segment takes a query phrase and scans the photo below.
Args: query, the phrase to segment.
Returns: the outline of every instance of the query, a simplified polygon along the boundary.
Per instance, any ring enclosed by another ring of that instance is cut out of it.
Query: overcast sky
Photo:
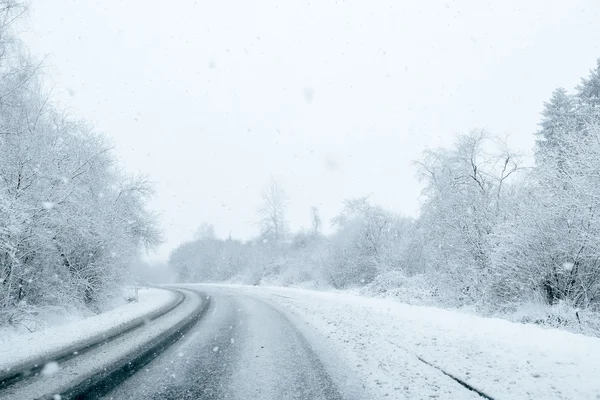
[[[315,204],[327,220],[339,211],[344,198],[369,194],[375,203],[411,216],[418,211],[420,189],[411,163],[424,148],[449,145],[456,134],[480,127],[509,137],[514,146],[530,152],[541,106],[557,85],[572,89],[600,57],[600,0],[432,1],[370,0],[335,1],[263,0],[164,1],[144,0],[102,1],[32,0],[29,27],[23,36],[34,54],[46,57],[47,82],[74,112],[111,137],[125,170],[146,173],[156,184],[157,195],[150,206],[159,213],[167,242],[151,258],[164,260],[175,246],[191,238],[202,221],[215,224],[218,235],[247,239],[257,232],[256,215],[260,192],[272,174],[282,182],[290,198],[288,218],[293,229],[309,225],[309,208]]]

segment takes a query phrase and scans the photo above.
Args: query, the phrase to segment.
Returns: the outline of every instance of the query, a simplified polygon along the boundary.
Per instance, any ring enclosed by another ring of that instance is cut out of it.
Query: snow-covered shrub
[[[295,283],[301,282],[308,278],[306,277],[300,278],[301,272],[296,268],[291,267],[287,267],[282,269],[279,273],[270,275],[262,278],[260,283],[265,285],[284,286],[288,286]]]
[[[398,268],[400,263],[400,256],[406,243],[412,222],[410,219],[399,216],[380,207],[372,205],[367,197],[346,200],[342,212],[332,220],[337,231],[328,239],[328,251],[329,255],[324,272],[330,285],[336,288],[346,288],[354,286],[363,286],[373,281],[379,275]]]
[[[600,336],[600,310],[588,309],[582,310],[565,301],[558,302],[557,304],[549,305],[542,300],[519,304],[512,312],[495,315],[503,317],[515,322],[534,324],[549,327],[565,329],[577,333],[581,333],[589,335]]]
[[[248,285],[253,285],[257,284],[257,283],[253,276],[252,277],[250,273],[251,272],[247,271],[246,272],[234,275],[234,276],[224,281],[227,283],[233,284]]]
[[[431,284],[428,277],[422,274],[411,276],[407,276],[399,271],[390,271],[376,277],[371,283],[360,289],[359,293],[363,295],[381,297],[392,298],[408,304],[421,305],[434,305],[438,304],[437,291]]]

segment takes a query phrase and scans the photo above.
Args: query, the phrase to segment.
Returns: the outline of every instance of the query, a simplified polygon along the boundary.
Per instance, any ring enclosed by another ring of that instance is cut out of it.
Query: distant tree
[[[276,179],[271,178],[270,183],[263,190],[261,194],[262,203],[258,210],[260,218],[261,235],[265,238],[272,239],[277,243],[285,239],[287,232],[287,223],[285,214],[287,206],[288,200],[287,196],[281,184]]]
[[[407,220],[370,203],[366,197],[345,200],[342,212],[332,220],[336,231],[329,241],[329,251],[331,255],[329,265],[325,271],[332,285],[339,288],[356,285],[365,285],[372,281],[377,275],[399,267],[398,262],[398,256],[401,250],[401,242],[406,239],[407,228]]]
[[[203,223],[197,230],[195,234],[195,239],[199,240],[206,239],[214,239],[216,238],[215,229],[214,225],[206,223]]]
[[[311,206],[311,229],[313,234],[316,235],[320,235],[321,232],[322,222],[319,211],[317,207],[313,206],[312,208]]]

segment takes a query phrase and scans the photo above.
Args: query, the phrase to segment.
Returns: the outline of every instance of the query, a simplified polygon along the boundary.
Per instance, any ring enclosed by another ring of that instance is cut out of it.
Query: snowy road
[[[197,285],[200,290],[218,289],[227,292],[259,299],[283,310],[308,339],[336,383],[358,382],[367,399],[479,399],[483,398],[504,399],[600,399],[600,339],[555,329],[545,329],[539,326],[514,323],[502,319],[486,318],[453,310],[410,305],[391,300],[369,298],[350,294],[277,287],[232,285]],[[347,377],[334,375],[347,370]],[[477,390],[480,394],[466,388],[465,384]]]
[[[393,351],[398,365],[389,365],[389,355],[382,357],[376,353],[379,365],[375,368],[387,369],[403,379],[380,380],[367,369],[370,360],[351,360],[341,357],[339,349],[331,344],[336,338],[322,335],[305,320],[265,295],[269,293],[256,288],[260,294],[244,288],[201,286],[196,288],[210,296],[210,308],[196,326],[182,339],[104,397],[115,399],[292,399],[371,399],[383,397],[390,398],[433,398],[478,399],[482,397],[415,357],[402,351]],[[352,348],[357,343],[347,343],[345,347]],[[285,300],[285,294],[274,294]],[[317,292],[305,292],[314,296]],[[377,352],[377,344],[372,347]]]
[[[335,377],[330,375],[322,361],[325,356],[330,364],[333,355],[317,354],[313,346],[298,328],[296,323],[291,321],[273,306],[253,297],[216,290],[204,290],[211,295],[210,308],[200,321],[187,335],[140,371],[104,397],[118,399],[284,399],[326,399],[361,398],[358,388],[353,386],[354,382],[340,370]]]
[[[341,293],[331,293],[289,288],[224,285],[191,285],[196,289],[210,295],[210,309],[186,336],[105,397],[117,399],[372,399],[542,399],[569,399],[600,398],[600,384],[597,379],[600,369],[600,339],[549,329],[428,307],[412,306],[389,300],[372,299]]]
[[[171,312],[139,328],[66,361],[60,361],[52,373],[33,375],[0,390],[0,399],[52,398],[59,392],[63,398],[162,399],[425,399],[569,399],[600,398],[600,384],[597,379],[600,373],[600,339],[571,333],[429,307],[412,306],[394,301],[362,297],[349,294],[276,287],[232,285],[180,285],[185,300]]]

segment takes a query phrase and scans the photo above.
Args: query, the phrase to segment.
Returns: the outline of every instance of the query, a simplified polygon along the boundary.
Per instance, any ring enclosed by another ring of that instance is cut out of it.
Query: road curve
[[[115,335],[111,340],[91,347],[81,354],[61,360],[52,374],[33,373],[0,390],[0,399],[6,400],[13,399],[51,399],[60,398],[65,399],[94,397],[94,393],[89,389],[100,391],[110,387],[109,378],[119,381],[125,378],[124,374],[130,374],[132,366],[141,366],[156,356],[168,346],[181,337],[201,316],[207,310],[208,302],[203,300],[198,292],[186,290],[177,290],[185,296],[181,303],[170,311],[135,329],[129,329],[124,333]]]
[[[314,337],[310,343],[303,334],[298,321],[293,321],[275,307],[260,300],[244,295],[215,289],[207,292],[210,297],[209,308],[200,321],[180,340],[163,353],[102,398],[113,399],[257,399],[265,400],[307,399],[354,399],[360,397],[351,383],[333,379],[344,374],[331,373],[331,363],[322,363],[323,354],[314,343]]]
[[[45,364],[49,362],[55,362],[61,364],[68,360],[82,355],[96,347],[104,345],[117,338],[145,325],[150,322],[172,311],[184,301],[185,295],[179,291],[172,289],[164,289],[172,292],[176,295],[170,302],[159,308],[143,316],[138,317],[91,337],[86,338],[63,347],[38,355],[33,355],[29,358],[19,361],[9,366],[5,369],[0,369],[0,395],[2,390],[19,381],[39,374]]]

